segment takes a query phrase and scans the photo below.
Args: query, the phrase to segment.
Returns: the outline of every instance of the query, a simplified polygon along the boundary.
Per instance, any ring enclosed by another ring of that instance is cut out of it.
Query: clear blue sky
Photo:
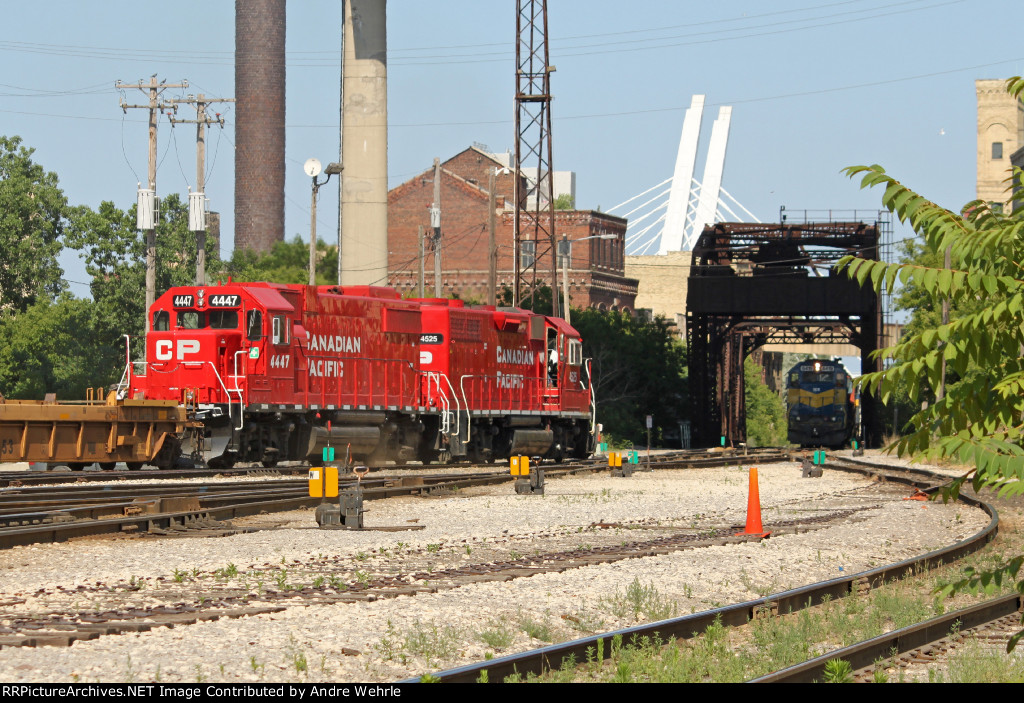
[[[1024,72],[1021,3],[1010,0],[806,0],[701,2],[672,0],[550,0],[555,169],[576,171],[579,208],[609,207],[671,176],[684,112],[693,93],[706,93],[705,140],[719,104],[735,106],[723,185],[762,220],[777,220],[779,209],[877,209],[880,193],[864,192],[838,172],[847,165],[878,162],[910,186],[951,208],[974,198],[976,134],[974,79],[1006,77]],[[190,89],[166,93],[233,97],[234,2],[181,0],[177,3],[49,1],[8,6],[0,36],[0,134],[21,136],[44,167],[57,173],[71,203],[95,206],[105,199],[127,209],[146,173],[146,113],[142,110],[120,111],[115,80],[189,79]],[[393,186],[477,141],[497,151],[513,148],[515,4],[514,0],[389,1],[389,174]],[[309,238],[309,184],[300,167],[309,156],[329,162],[337,156],[340,1],[304,0],[288,4],[286,236]],[[223,213],[224,255],[230,254],[233,225],[233,108],[227,107],[227,129],[209,132],[207,192],[212,208]],[[159,131],[158,193],[185,192],[195,177],[195,127],[162,122]],[[335,236],[337,197],[332,187],[321,190],[318,231],[328,241]],[[62,258],[70,281],[87,279],[72,255]],[[125,94],[131,104],[145,101],[141,91]],[[71,290],[84,296],[88,289],[75,283]]]

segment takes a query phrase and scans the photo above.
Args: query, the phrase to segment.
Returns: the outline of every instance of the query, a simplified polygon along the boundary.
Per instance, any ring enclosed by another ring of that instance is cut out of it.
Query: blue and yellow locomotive
[[[788,440],[801,446],[831,447],[836,448],[843,446],[851,437],[855,426],[856,402],[852,381],[843,364],[836,360],[807,360],[797,364],[789,370],[787,380]]]

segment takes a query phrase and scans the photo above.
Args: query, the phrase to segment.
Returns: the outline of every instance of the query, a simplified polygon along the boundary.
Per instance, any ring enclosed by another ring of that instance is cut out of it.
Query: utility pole
[[[440,165],[439,158],[434,157],[433,203],[430,210],[431,218],[431,225],[433,229],[433,238],[435,293],[436,298],[442,298],[441,273],[442,269],[441,254],[441,198]]]
[[[209,123],[224,127],[224,118],[217,112],[213,118],[207,117],[206,106],[215,103],[236,102],[233,98],[206,99],[203,93],[194,97],[190,95],[185,99],[168,101],[172,104],[194,104],[198,113],[195,120],[178,119],[172,116],[170,120],[171,124],[197,124],[197,139],[196,191],[189,194],[189,212],[190,228],[196,230],[197,242],[196,269],[196,285],[206,285],[206,245],[207,225],[205,215],[205,128]]]
[[[119,105],[127,115],[127,110],[141,108],[149,110],[149,136],[148,195],[150,206],[154,202],[156,189],[157,145],[157,111],[172,107],[172,103],[162,102],[158,98],[164,90],[171,88],[188,88],[188,81],[177,84],[158,83],[154,74],[148,83],[125,84],[117,80],[115,87],[119,90],[135,87],[149,96],[148,104],[128,105],[122,97]],[[146,226],[141,228],[146,232],[146,330],[150,326],[148,321],[149,311],[155,300],[156,278],[156,253],[154,208],[150,207],[148,220],[141,220],[144,213],[140,210],[140,223]],[[144,196],[140,191],[140,202]]]
[[[496,168],[492,167],[489,171],[488,187],[489,191],[489,240],[488,257],[489,267],[488,290],[488,305],[496,306],[497,266],[496,233],[496,197],[495,192]]]
[[[418,284],[418,297],[425,298],[425,251],[424,230],[423,225],[419,225],[418,230],[419,275]]]

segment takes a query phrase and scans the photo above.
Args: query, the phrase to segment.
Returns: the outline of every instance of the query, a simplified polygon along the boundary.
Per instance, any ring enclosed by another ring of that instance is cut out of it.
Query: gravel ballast
[[[306,604],[300,599],[274,601],[282,612],[107,636],[65,647],[0,648],[0,681],[155,681],[172,682],[391,681],[629,625],[648,615],[685,614],[899,561],[966,538],[986,526],[988,515],[962,505],[907,501],[910,490],[827,469],[821,479],[801,479],[798,464],[759,466],[759,487],[765,530],[775,521],[797,520],[841,510],[857,510],[851,516],[805,533],[778,535],[764,541],[701,548],[503,581],[491,581],[371,602]],[[171,603],[203,604],[223,592],[250,592],[249,605],[262,605],[260,593],[338,580],[350,583],[384,574],[406,574],[661,537],[669,526],[698,533],[745,524],[749,467],[640,473],[625,479],[596,474],[547,481],[545,496],[516,496],[511,485],[463,490],[440,497],[394,499],[367,503],[366,525],[421,528],[413,531],[324,531],[316,528],[312,509],[236,520],[235,525],[278,527],[217,539],[93,539],[0,551],[0,626],[29,613],[80,612]]]

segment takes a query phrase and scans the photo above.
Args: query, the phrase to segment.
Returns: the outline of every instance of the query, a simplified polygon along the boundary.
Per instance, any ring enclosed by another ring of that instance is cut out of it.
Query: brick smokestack
[[[270,251],[274,243],[284,239],[285,137],[285,48],[286,0],[235,0],[235,85],[237,113],[236,118],[234,247],[263,253]]]

